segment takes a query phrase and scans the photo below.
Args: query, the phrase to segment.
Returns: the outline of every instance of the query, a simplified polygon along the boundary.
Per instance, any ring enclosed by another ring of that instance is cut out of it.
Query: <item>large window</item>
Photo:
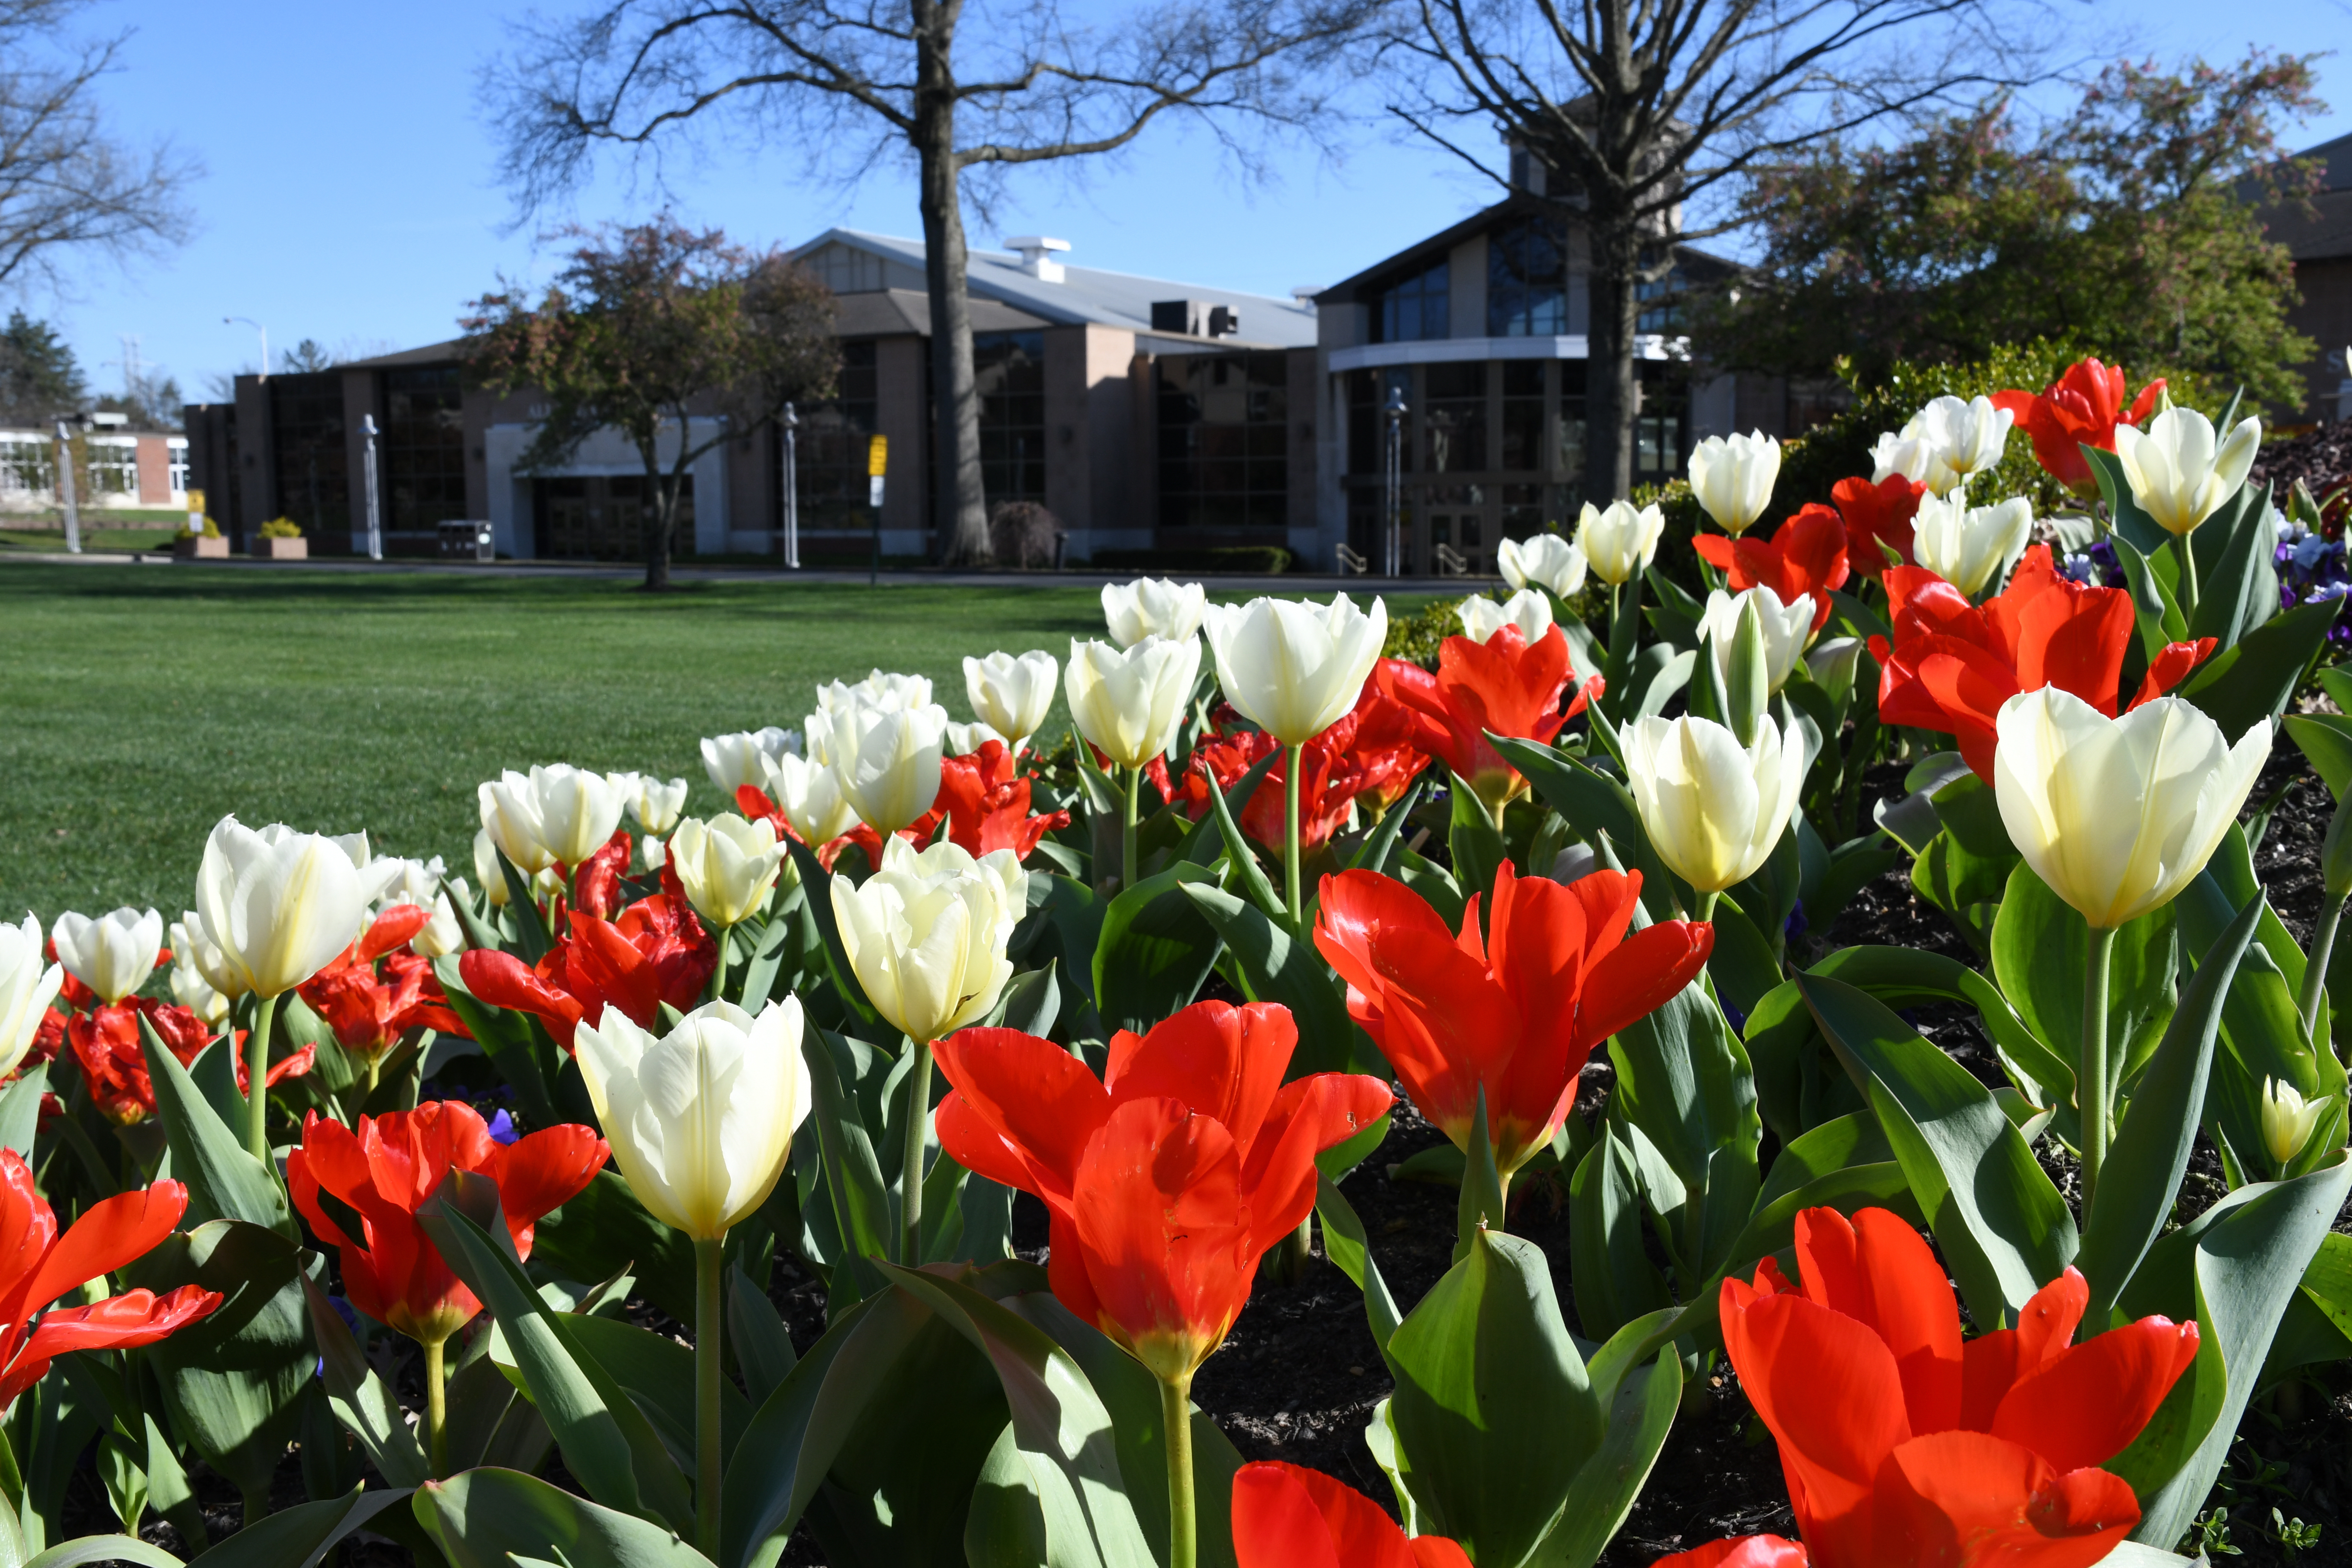
[[[351,526],[344,412],[340,372],[273,376],[268,380],[275,473],[274,503],[278,512],[298,522],[309,535],[349,531]]]
[[[562,559],[635,560],[644,558],[646,520],[650,509],[650,489],[644,475],[539,478],[532,481],[534,520],[541,556]],[[681,553],[690,552],[694,534],[693,476],[683,478],[678,501],[675,537]]]
[[[465,439],[459,369],[456,364],[390,370],[383,376],[385,419],[380,450],[386,500],[386,528],[397,531],[429,531],[443,521],[467,518]]]
[[[167,440],[167,484],[169,491],[175,496],[184,494],[188,488],[190,471],[189,443],[185,437],[172,437]]]
[[[1402,391],[1410,407],[1414,398],[1413,374],[1410,367],[1398,366],[1383,370],[1361,370],[1348,374],[1349,419],[1349,474],[1376,476],[1383,474],[1389,417],[1386,411],[1392,391]],[[1402,437],[1400,461],[1403,472],[1415,470],[1413,446],[1409,427]]]
[[[1424,470],[1433,474],[1475,472],[1487,469],[1487,361],[1429,365],[1423,374],[1425,405],[1422,411]]]
[[[1558,225],[1529,216],[1493,230],[1488,239],[1487,334],[1495,337],[1554,336],[1567,332],[1567,257],[1564,230]]]
[[[1442,339],[1450,335],[1450,298],[1448,264],[1442,260],[1422,273],[1400,281],[1376,297],[1371,315],[1374,342],[1387,342]]]
[[[48,500],[53,495],[55,485],[53,445],[50,437],[35,433],[15,432],[0,434],[0,495],[14,497],[19,505]]]
[[[868,502],[867,448],[877,424],[877,349],[873,340],[844,342],[836,401],[800,411],[802,421],[796,443],[797,481],[801,528],[810,530],[866,529],[874,523]]]
[[[1163,355],[1156,365],[1160,523],[1162,528],[1278,529],[1287,524],[1287,362],[1280,351]]]
[[[1045,444],[1044,340],[1042,331],[974,333],[973,345],[984,491],[989,507],[1009,500],[1044,500]]]
[[[1638,314],[1637,330],[1643,332],[1678,333],[1683,326],[1682,305],[1689,282],[1680,267],[1675,267],[1662,279],[1640,280],[1636,283],[1636,300],[1654,302]]]
[[[127,497],[135,501],[139,497],[137,437],[94,436],[86,438],[86,469],[89,492],[92,500],[113,496]]]

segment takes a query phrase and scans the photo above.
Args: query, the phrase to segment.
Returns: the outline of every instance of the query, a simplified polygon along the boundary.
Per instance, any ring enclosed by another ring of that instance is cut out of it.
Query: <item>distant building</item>
[[[2293,204],[2271,209],[2264,216],[2272,237],[2286,245],[2294,259],[2294,279],[2301,300],[2287,312],[2290,324],[2319,343],[2318,358],[2305,368],[2308,400],[2294,417],[2298,422],[2352,417],[2352,371],[2345,357],[2352,349],[2352,134],[2305,150],[2299,157],[2318,162],[2322,167],[2321,188],[2311,196],[2308,211]]]
[[[74,437],[83,457],[75,487],[79,508],[88,510],[173,510],[185,507],[189,484],[188,439],[181,435],[101,426]],[[56,473],[57,447],[54,430],[0,425],[0,514],[48,513],[59,505]]]

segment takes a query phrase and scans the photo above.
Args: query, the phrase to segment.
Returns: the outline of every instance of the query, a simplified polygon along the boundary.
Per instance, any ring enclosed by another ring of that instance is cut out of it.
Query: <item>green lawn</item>
[[[169,526],[110,525],[100,527],[85,524],[82,532],[84,550],[110,552],[168,550],[181,523],[175,522]],[[0,529],[0,552],[17,551],[63,552],[65,547],[62,531],[34,529]]]
[[[554,761],[688,777],[696,813],[720,809],[697,754],[699,736],[775,722],[797,728],[819,680],[862,675],[875,665],[930,675],[952,716],[968,718],[960,658],[993,648],[1067,650],[1070,636],[1102,635],[1097,598],[1087,589],[800,586],[763,583],[695,584],[652,600],[620,582],[63,566],[0,566],[0,773],[9,801],[0,823],[0,913],[34,910],[46,926],[60,910],[152,904],[174,918],[185,907],[205,835],[222,814],[338,833],[365,826],[381,851],[444,858],[469,874],[477,782],[505,767]]]

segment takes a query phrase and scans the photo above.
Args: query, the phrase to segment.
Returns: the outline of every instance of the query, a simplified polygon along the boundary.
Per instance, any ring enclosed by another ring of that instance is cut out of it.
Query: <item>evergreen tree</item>
[[[33,320],[20,309],[13,311],[0,335],[0,416],[18,425],[44,423],[59,412],[80,405],[88,386],[72,350],[50,323]]]

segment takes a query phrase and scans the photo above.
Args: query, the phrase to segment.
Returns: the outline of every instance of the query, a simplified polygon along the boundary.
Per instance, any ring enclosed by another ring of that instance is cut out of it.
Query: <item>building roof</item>
[[[453,363],[462,360],[464,340],[458,339],[345,362],[339,362],[328,367],[331,371],[404,368],[422,365]]]
[[[878,337],[910,333],[929,336],[931,324],[928,294],[916,290],[894,288],[837,295],[835,334],[843,338]],[[1052,324],[1045,319],[988,299],[974,298],[971,302],[971,325],[977,332],[1034,330]]]
[[[1236,336],[1216,341],[1224,347],[1312,347],[1318,335],[1316,312],[1296,301],[1228,289],[1065,264],[1063,279],[1049,282],[1024,270],[1020,256],[1010,252],[973,248],[968,256],[968,286],[976,306],[984,300],[1055,325],[1096,324],[1144,333],[1152,331],[1151,305],[1160,300],[1196,300],[1227,306],[1239,312],[1241,330]],[[837,227],[817,237],[792,252],[796,259],[831,244],[841,244],[919,270],[926,264],[922,241]],[[860,294],[844,294],[844,316]],[[927,331],[928,305],[920,316]]]
[[[1528,212],[1559,212],[1565,204],[1514,191],[1504,199],[1474,213],[1456,223],[1378,261],[1314,296],[1318,304],[1352,304],[1391,283],[1420,272],[1447,256],[1455,246],[1506,219]],[[1676,260],[1701,279],[1710,280],[1738,274],[1739,264],[1686,245],[1675,246]]]
[[[2343,136],[2307,150],[2296,156],[2322,164],[2321,187],[2309,197],[2308,206],[2293,201],[2272,207],[2263,216],[2269,237],[2285,245],[2296,261],[2352,258],[2352,135]]]

